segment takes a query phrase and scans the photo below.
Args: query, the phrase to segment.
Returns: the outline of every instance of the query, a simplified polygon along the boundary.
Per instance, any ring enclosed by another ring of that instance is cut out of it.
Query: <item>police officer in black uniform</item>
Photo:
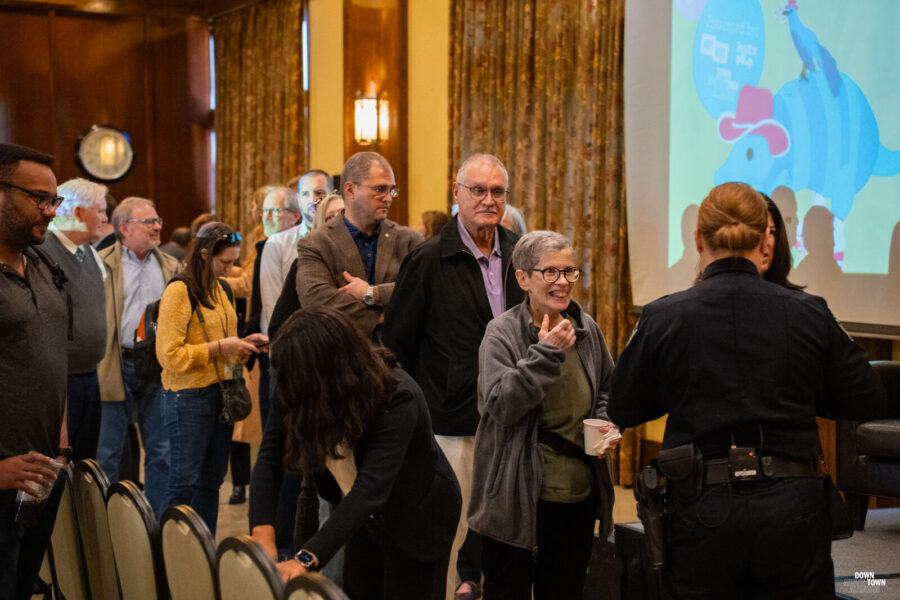
[[[727,183],[714,187],[700,208],[695,240],[701,259],[702,279],[693,287],[645,305],[638,327],[615,368],[608,410],[610,418],[620,426],[635,426],[668,413],[659,470],[669,475],[666,565],[663,573],[668,596],[675,598],[834,598],[834,581],[828,520],[821,481],[815,477],[819,445],[816,416],[865,420],[885,411],[885,390],[867,361],[867,356],[839,326],[823,299],[764,281],[758,274],[768,213],[762,196],[744,183]],[[677,457],[664,465],[663,454]]]

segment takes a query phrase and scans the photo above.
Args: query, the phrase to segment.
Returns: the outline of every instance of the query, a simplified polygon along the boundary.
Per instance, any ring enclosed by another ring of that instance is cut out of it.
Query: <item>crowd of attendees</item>
[[[356,600],[362,598],[581,598],[598,518],[601,534],[611,529],[613,437],[586,447],[583,420],[600,419],[600,434],[615,434],[610,418],[614,363],[597,323],[573,298],[584,271],[568,238],[551,231],[527,231],[522,212],[509,204],[509,176],[498,157],[479,153],[464,160],[452,185],[454,214],[428,210],[415,230],[387,219],[391,201],[400,194],[391,165],[378,153],[362,152],[349,157],[338,180],[320,169],[254,190],[249,202],[252,230],[239,232],[213,214],[200,215],[161,246],[162,221],[152,200],[130,196],[112,207],[107,187],[78,178],[57,186],[50,157],[23,147],[2,144],[0,155],[0,362],[0,580],[18,582],[9,597],[26,597],[52,526],[61,486],[56,484],[37,528],[24,530],[13,514],[15,490],[48,479],[47,458],[97,459],[110,481],[137,477],[134,431],[144,449],[144,492],[157,517],[169,506],[189,504],[215,533],[220,491],[231,457],[234,505],[249,501],[249,529],[286,579],[321,568]],[[741,188],[730,206],[714,206],[724,229],[747,224],[739,245],[720,243],[718,230],[697,231],[703,267],[729,259],[761,282],[760,272],[793,300],[805,294],[788,281],[790,254],[778,207],[752,190]],[[233,422],[222,394],[225,384],[243,380],[252,401],[249,417]],[[654,415],[635,416],[621,395],[613,399],[624,424],[633,425]],[[40,393],[42,401],[24,411],[19,400]],[[877,412],[877,389],[868,404],[853,414]],[[250,464],[250,443],[261,444],[255,466]],[[659,384],[653,374],[640,377],[642,385]],[[700,208],[701,222],[712,206],[709,197]],[[710,271],[704,270],[694,289],[702,290]]]

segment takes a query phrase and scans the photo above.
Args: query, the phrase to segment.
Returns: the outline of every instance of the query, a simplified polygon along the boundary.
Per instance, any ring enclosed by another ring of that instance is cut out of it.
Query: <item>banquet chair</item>
[[[119,584],[109,529],[105,500],[109,484],[106,476],[96,461],[92,459],[85,459],[76,464],[73,489],[78,525],[81,536],[81,543],[87,575],[89,596],[94,599],[113,600],[120,598]]]
[[[217,553],[217,568],[221,600],[243,600],[249,598],[256,600],[282,600],[284,588],[281,577],[275,565],[262,548],[249,535],[245,534],[239,536],[227,538],[219,546]]]
[[[141,490],[132,481],[121,481],[112,485],[108,492],[106,503],[110,535],[123,599],[132,600],[166,600],[168,597],[163,565],[159,550],[159,527],[149,503]]]
[[[84,555],[82,550],[75,508],[72,486],[73,477],[70,470],[64,470],[67,482],[63,489],[48,552],[50,559],[57,597],[62,597],[68,600],[88,600]]]
[[[284,596],[285,600],[349,600],[343,591],[333,582],[324,575],[317,572],[310,572],[306,574],[295,578],[289,581],[286,587]]]
[[[167,509],[162,516],[161,529],[162,551],[169,590],[173,600],[218,600],[219,596],[216,572],[216,552],[215,541],[208,528],[198,514],[188,506],[182,505]]]

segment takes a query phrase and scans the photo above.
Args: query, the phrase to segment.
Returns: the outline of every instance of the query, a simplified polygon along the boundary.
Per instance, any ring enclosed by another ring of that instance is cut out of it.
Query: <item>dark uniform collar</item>
[[[704,271],[702,276],[702,280],[724,273],[733,272],[738,272],[750,274],[758,277],[759,273],[755,264],[749,260],[741,257],[727,257],[715,261],[709,264]]]

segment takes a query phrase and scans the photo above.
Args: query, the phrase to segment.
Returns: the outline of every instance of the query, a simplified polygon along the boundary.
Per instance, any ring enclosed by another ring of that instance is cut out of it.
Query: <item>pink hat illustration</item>
[[[790,147],[790,137],[784,126],[778,121],[773,119],[773,97],[770,90],[749,85],[741,87],[736,113],[722,113],[718,119],[717,128],[720,139],[732,144],[746,135],[759,135],[766,138],[771,156],[780,156],[787,152]]]

